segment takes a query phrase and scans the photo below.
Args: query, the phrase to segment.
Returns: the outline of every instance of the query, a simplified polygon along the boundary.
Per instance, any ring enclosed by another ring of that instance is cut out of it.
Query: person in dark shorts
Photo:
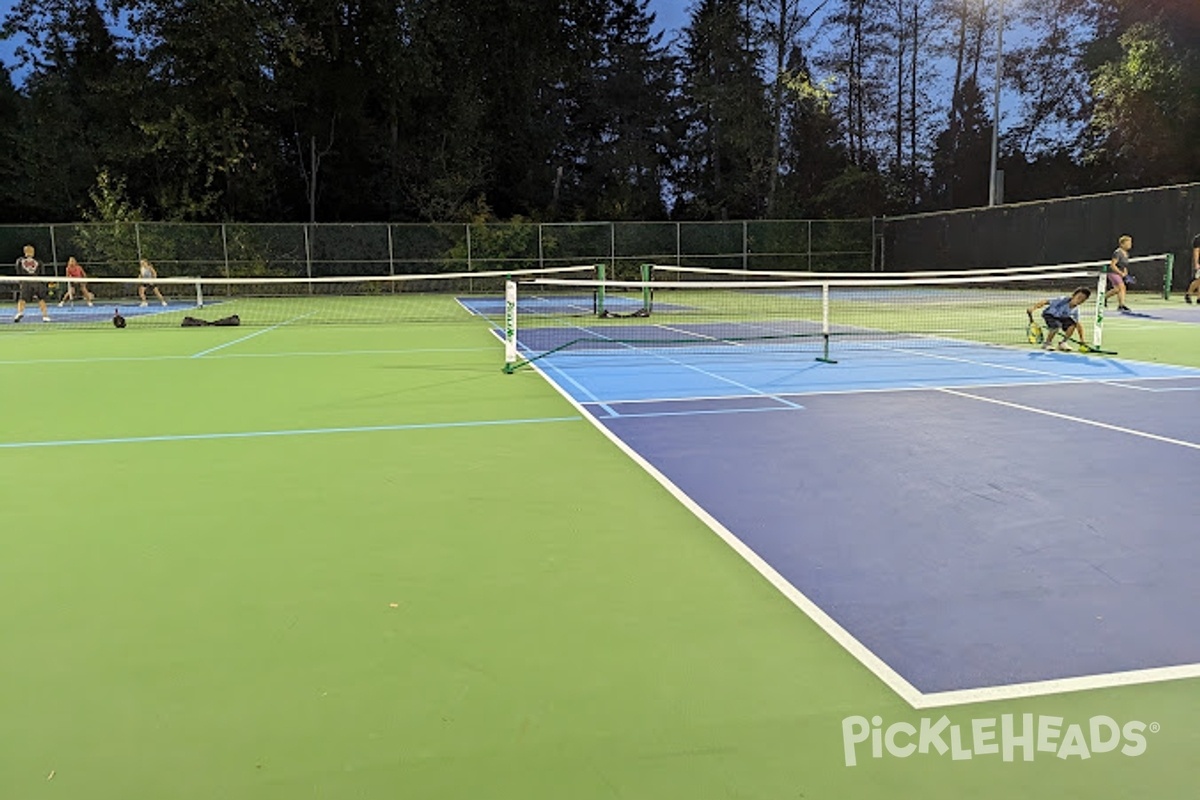
[[[1185,302],[1192,303],[1195,295],[1197,304],[1200,304],[1200,234],[1197,234],[1192,241],[1192,260],[1191,265],[1193,278],[1184,296]]]
[[[1119,311],[1131,311],[1125,304],[1126,286],[1129,270],[1129,252],[1132,246],[1132,238],[1126,235],[1120,237],[1117,248],[1113,253],[1107,272],[1108,283],[1110,287],[1106,293],[1105,299],[1117,294]]]
[[[1091,295],[1091,290],[1085,287],[1075,288],[1072,295],[1044,300],[1026,309],[1031,322],[1033,311],[1045,307],[1042,316],[1048,331],[1043,347],[1046,351],[1054,349],[1055,334],[1062,333],[1062,341],[1057,345],[1057,349],[1065,351],[1069,349],[1066,345],[1066,341],[1074,336],[1080,343],[1084,342],[1083,329],[1079,319],[1078,307],[1084,303]]]
[[[38,304],[44,322],[50,322],[46,301],[48,288],[43,281],[20,281],[16,313],[13,319],[13,323],[18,323],[23,319],[26,303],[36,300]],[[42,267],[35,257],[35,248],[31,245],[24,245],[23,250],[23,256],[16,260],[16,272],[19,277],[26,278],[34,278],[42,276]]]
[[[153,282],[158,277],[156,269],[148,260],[143,258],[139,263],[139,279],[138,290],[141,307],[146,307],[148,304],[146,296],[146,291],[151,289],[163,307],[168,306],[167,302],[158,288]]]

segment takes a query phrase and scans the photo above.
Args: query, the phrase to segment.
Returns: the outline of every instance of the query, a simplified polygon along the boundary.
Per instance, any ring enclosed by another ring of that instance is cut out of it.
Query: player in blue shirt
[[[1079,319],[1078,307],[1084,303],[1091,295],[1091,290],[1085,287],[1078,287],[1071,295],[1045,300],[1027,308],[1027,315],[1032,322],[1034,310],[1045,307],[1042,316],[1049,332],[1042,347],[1047,350],[1054,349],[1054,338],[1061,330],[1062,340],[1056,348],[1065,351],[1069,349],[1066,345],[1066,341],[1073,336],[1080,342],[1084,342],[1083,329]]]

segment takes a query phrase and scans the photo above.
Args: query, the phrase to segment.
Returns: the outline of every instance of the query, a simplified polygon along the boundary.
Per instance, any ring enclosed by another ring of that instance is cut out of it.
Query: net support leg
[[[643,284],[642,289],[642,310],[646,316],[651,312],[652,304],[651,283],[650,285],[651,275],[651,264],[641,264],[641,275]]]
[[[814,359],[819,362],[834,364],[838,362],[830,357],[830,320],[829,283],[824,283],[821,288],[822,292],[822,332],[823,346],[822,355]]]
[[[595,312],[598,317],[602,317],[606,316],[605,301],[605,290],[604,285],[606,278],[606,266],[603,264],[597,264],[597,276],[598,284],[595,293]]]

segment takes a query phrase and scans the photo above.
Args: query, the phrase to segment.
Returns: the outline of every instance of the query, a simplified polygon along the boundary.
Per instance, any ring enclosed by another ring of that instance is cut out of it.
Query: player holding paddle
[[[44,282],[32,280],[20,281],[16,314],[13,319],[13,323],[18,323],[23,319],[26,303],[36,299],[44,322],[50,322],[47,306],[45,298],[48,292],[48,288]],[[42,273],[41,265],[34,256],[35,250],[32,245],[24,245],[23,250],[23,257],[16,259],[16,272],[19,277],[30,278],[40,277]]]
[[[1132,237],[1125,235],[1119,238],[1118,247],[1113,253],[1107,273],[1107,279],[1111,288],[1106,292],[1105,299],[1116,294],[1118,299],[1118,310],[1126,312],[1131,311],[1125,304],[1127,284],[1134,282],[1129,276],[1129,252],[1132,246]]]
[[[143,258],[139,263],[139,281],[138,290],[140,301],[140,306],[145,307],[148,305],[146,295],[147,289],[151,289],[160,302],[163,307],[168,306],[167,302],[158,288],[152,281],[158,278],[156,269],[148,260]]]
[[[1057,350],[1068,351],[1066,343],[1068,339],[1075,338],[1086,347],[1078,309],[1091,295],[1091,290],[1085,287],[1078,287],[1071,295],[1042,301],[1027,308],[1027,316],[1032,326],[1034,310],[1045,307],[1042,317],[1049,332],[1042,349],[1050,350],[1054,349],[1054,340],[1057,333],[1062,332],[1062,340],[1057,346]]]
[[[66,292],[58,304],[60,308],[68,301],[73,302],[75,297],[74,290],[77,283],[89,307],[93,306],[94,295],[90,291],[86,282],[82,280],[87,277],[85,272],[75,257],[71,256],[68,260],[65,273],[68,279]]]

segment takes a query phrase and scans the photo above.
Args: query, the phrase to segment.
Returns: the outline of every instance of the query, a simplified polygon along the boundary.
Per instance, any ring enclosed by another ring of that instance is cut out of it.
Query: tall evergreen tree
[[[685,217],[707,219],[756,218],[765,214],[770,177],[771,129],[767,90],[758,65],[758,55],[753,44],[754,32],[739,0],[701,0],[694,9],[685,36],[681,73],[686,125],[675,182],[678,192],[678,209]]]
[[[143,81],[137,66],[123,54],[95,0],[23,0],[9,17],[9,28],[22,33],[31,44],[23,53],[30,71],[24,87],[27,96],[12,144],[23,170],[23,205],[36,217],[59,220],[77,218],[84,207],[101,165],[124,159],[137,138],[128,117],[128,103]]]
[[[590,41],[589,54],[563,107],[569,123],[560,149],[567,174],[553,201],[563,215],[618,219],[662,219],[666,214],[662,190],[668,173],[674,130],[674,62],[661,42],[662,34],[653,34],[646,0],[605,0],[601,5],[600,28]]]

